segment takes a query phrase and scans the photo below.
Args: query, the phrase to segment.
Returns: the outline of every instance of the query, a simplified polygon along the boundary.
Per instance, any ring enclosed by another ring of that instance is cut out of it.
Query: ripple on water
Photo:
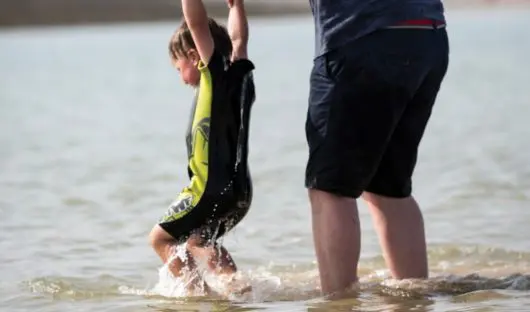
[[[66,206],[72,207],[83,206],[95,206],[98,204],[97,203],[89,199],[84,198],[80,197],[65,197],[67,198],[63,198],[62,203]]]
[[[530,276],[523,271],[494,276],[479,271],[475,273],[462,275],[433,270],[432,277],[426,280],[396,280],[389,278],[380,256],[373,259],[366,259],[361,262],[359,292],[355,297],[361,302],[340,303],[348,305],[362,304],[364,306],[379,302],[378,308],[372,311],[382,311],[381,300],[385,300],[386,304],[393,304],[406,301],[408,306],[414,300],[432,301],[449,300],[454,304],[469,302],[481,302],[509,300],[517,298],[530,299],[526,296],[530,290]],[[151,287],[139,287],[134,285],[142,282],[141,276],[123,278],[115,275],[95,275],[91,278],[53,276],[37,278],[27,281],[24,286],[33,293],[52,297],[56,300],[83,300],[95,298],[126,296],[141,296],[149,298],[188,298],[189,294],[185,293],[179,281],[173,278],[165,265],[159,271],[158,283]],[[252,294],[232,299],[237,302],[246,303],[286,302],[303,301],[319,300],[318,272],[315,263],[296,265],[278,265],[272,264],[240,272],[240,278],[249,282],[253,288]],[[463,248],[459,251],[447,246],[442,246],[431,252],[448,263],[463,259],[460,257],[491,256],[495,264],[502,267],[514,259],[524,259],[526,265],[530,264],[530,254],[483,248]],[[201,301],[213,300],[201,292],[192,294],[195,299]],[[475,265],[471,263],[465,271],[470,271]],[[97,274],[97,264],[90,271]],[[392,303],[387,302],[389,297],[397,299]]]

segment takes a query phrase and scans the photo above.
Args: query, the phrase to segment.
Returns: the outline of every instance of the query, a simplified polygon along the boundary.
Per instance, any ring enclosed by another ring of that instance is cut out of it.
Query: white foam
[[[159,269],[159,280],[152,290],[153,293],[168,297],[177,297],[200,296],[205,295],[204,289],[193,287],[189,287],[189,285],[199,279],[200,275],[195,270],[191,271],[185,267],[182,271],[182,275],[176,278],[171,272],[167,263]],[[173,257],[169,259],[168,263],[171,263],[174,259],[178,258],[185,263],[188,259],[186,250],[187,244],[185,243],[176,247]]]

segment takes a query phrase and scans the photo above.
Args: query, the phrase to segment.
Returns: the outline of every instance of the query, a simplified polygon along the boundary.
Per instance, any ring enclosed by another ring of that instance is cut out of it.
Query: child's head
[[[186,22],[184,21],[176,32],[172,35],[169,45],[169,51],[172,62],[178,69],[184,82],[187,84],[194,86],[198,85],[200,77],[198,69],[198,64],[200,57],[198,53],[189,28]],[[219,24],[214,20],[209,18],[208,22],[210,31],[214,42],[215,49],[227,59],[229,59],[232,53],[232,45],[231,40],[225,27]]]

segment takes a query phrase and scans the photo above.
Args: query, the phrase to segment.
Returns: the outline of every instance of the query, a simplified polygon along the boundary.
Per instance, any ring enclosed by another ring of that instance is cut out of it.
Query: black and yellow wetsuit
[[[183,242],[192,234],[199,234],[208,241],[214,241],[223,235],[239,222],[248,212],[252,199],[252,182],[247,160],[250,113],[255,97],[255,93],[252,75],[253,65],[249,60],[237,60],[229,65],[220,53],[215,50],[208,65],[199,64],[200,82],[191,117],[186,139],[188,151],[188,171],[190,182],[182,191],[159,222],[160,226],[179,242]]]

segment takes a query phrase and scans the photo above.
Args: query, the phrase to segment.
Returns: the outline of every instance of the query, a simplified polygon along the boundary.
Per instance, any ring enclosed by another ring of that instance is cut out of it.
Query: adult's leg
[[[378,235],[380,244],[388,267],[393,277],[397,279],[408,278],[428,278],[428,266],[425,237],[423,217],[420,209],[414,198],[410,196],[403,198],[391,198],[367,192],[362,195],[370,209],[375,229]]]
[[[357,267],[360,255],[361,241],[360,225],[358,211],[355,198],[334,195],[333,193],[322,191],[315,189],[309,189],[309,196],[312,212],[312,227],[314,243],[320,275],[321,285],[322,290],[325,294],[340,292],[347,289],[357,282]]]
[[[356,201],[370,181],[384,152],[388,141],[410,97],[409,91],[388,81],[388,75],[392,75],[403,66],[402,62],[381,62],[374,55],[374,50],[384,50],[380,34],[372,34],[358,40],[354,44],[350,44],[316,59],[311,73],[309,106],[306,124],[306,134],[309,147],[309,159],[306,171],[306,185],[309,189],[309,195],[312,208],[313,235],[319,268],[322,291],[327,294],[343,291],[357,281],[357,268],[360,250],[360,224],[357,210]]]
[[[388,30],[387,34],[393,36],[394,40],[388,39],[387,48],[403,56],[409,55],[412,70],[408,70],[408,79],[402,79],[414,90],[414,95],[404,111],[396,127],[377,170],[363,196],[369,207],[386,262],[394,278],[428,278],[428,265],[423,217],[420,208],[412,194],[412,176],[416,163],[419,145],[422,138],[441,84],[447,70],[448,58],[448,45],[445,30]]]

